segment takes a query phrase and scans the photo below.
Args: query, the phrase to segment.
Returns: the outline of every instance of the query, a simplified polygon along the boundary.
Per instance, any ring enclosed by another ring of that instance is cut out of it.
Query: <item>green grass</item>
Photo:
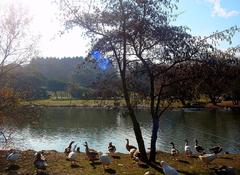
[[[57,107],[66,107],[70,106],[83,107],[99,107],[114,106],[114,100],[97,100],[85,99],[87,100],[79,99],[71,99],[73,100],[67,99],[44,99],[42,100],[34,100],[30,102],[33,104],[42,106]],[[210,103],[206,103],[205,107],[216,107],[233,106],[232,101],[224,101],[220,103],[218,103],[218,106],[214,106],[214,105]],[[146,100],[138,104],[138,106],[145,107],[149,107],[149,101]],[[182,106],[183,105],[179,102],[176,102],[172,104],[171,107],[177,108],[181,108]],[[124,106],[126,105],[124,99],[122,99],[120,100],[117,101],[120,103],[120,106]],[[27,102],[26,104],[28,104]]]
[[[113,106],[114,104],[114,100],[83,100],[75,99],[71,100],[67,99],[60,100],[62,99],[46,99],[42,100],[36,100],[32,101],[32,103],[37,105],[52,106],[76,106],[83,107],[87,106],[91,107],[104,106]],[[124,105],[124,100],[120,100],[120,105]]]
[[[107,171],[104,173],[101,163],[97,160],[95,165],[91,165],[87,159],[85,153],[81,153],[78,157],[78,163],[79,167],[75,168],[71,168],[71,162],[67,161],[63,153],[61,153],[54,151],[47,151],[45,156],[49,166],[47,167],[46,172],[52,175],[76,175],[80,174],[89,175],[112,174],[140,175],[143,175],[146,171],[150,171],[154,172],[158,175],[163,174],[149,167],[142,167],[142,162],[138,163],[130,159],[130,156],[126,154],[117,153],[118,159],[112,159],[112,163],[108,167]],[[174,167],[182,174],[192,174],[196,175],[205,174],[210,174],[214,172],[211,168],[218,167],[222,165],[231,166],[236,168],[237,174],[240,173],[240,155],[238,154],[221,155],[211,163],[210,167],[206,167],[200,160],[197,156],[191,158],[187,158],[183,155],[181,155],[174,157],[169,154],[160,152],[157,155],[157,161],[164,160],[169,164]],[[25,174],[33,175],[36,171],[33,164],[34,156],[34,151],[29,151],[22,152],[22,157],[18,160],[17,164],[20,168],[16,171],[20,174]],[[5,160],[0,158],[0,175],[6,175],[11,173],[5,170],[8,164]]]

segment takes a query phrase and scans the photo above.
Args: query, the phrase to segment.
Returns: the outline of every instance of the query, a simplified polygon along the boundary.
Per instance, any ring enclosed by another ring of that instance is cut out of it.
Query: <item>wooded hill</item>
[[[29,63],[22,66],[18,66],[8,77],[12,80],[10,84],[11,87],[18,91],[24,92],[25,98],[48,98],[50,94],[56,97],[60,96],[61,97],[71,96],[77,98],[93,95],[95,87],[95,83],[107,75],[115,73],[114,72],[113,66],[109,64],[108,68],[105,70],[100,69],[95,62],[91,62],[87,61],[82,57],[67,57],[61,58],[49,57],[45,58],[41,57],[32,59]],[[61,92],[66,92],[65,94],[56,92]]]

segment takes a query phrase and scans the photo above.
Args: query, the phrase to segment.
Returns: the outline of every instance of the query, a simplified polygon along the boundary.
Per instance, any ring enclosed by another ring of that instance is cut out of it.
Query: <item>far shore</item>
[[[96,108],[112,110],[113,109],[122,109],[126,108],[126,106],[124,100],[119,100],[118,105],[114,105],[114,100],[95,100],[89,99],[85,100],[79,99],[70,100],[62,99],[45,99],[41,100],[34,100],[29,103],[26,103],[26,105],[31,105],[43,107],[66,107],[87,108]],[[236,110],[240,110],[240,105],[233,105],[231,101],[221,101],[223,102],[216,104],[218,105],[214,105],[211,103],[201,103],[189,104],[184,106],[178,102],[173,104],[170,108],[199,108],[208,109],[212,110],[217,109],[232,110],[230,109]],[[140,109],[149,109],[149,105],[146,101],[145,103],[139,104],[135,106],[135,108]]]

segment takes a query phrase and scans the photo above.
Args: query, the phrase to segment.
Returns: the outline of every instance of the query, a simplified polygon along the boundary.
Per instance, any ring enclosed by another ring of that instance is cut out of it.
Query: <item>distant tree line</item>
[[[22,92],[23,98],[30,99],[39,99],[48,98],[53,95],[56,98],[62,98],[64,93],[57,93],[60,92],[65,92],[69,94],[73,98],[90,98],[97,97],[99,93],[96,87],[97,82],[101,79],[105,78],[109,74],[114,75],[114,69],[110,64],[107,70],[102,70],[98,68],[94,62],[88,62],[82,57],[68,57],[60,58],[48,57],[44,58],[39,56],[38,58],[34,58],[27,64],[22,65],[18,65],[8,76],[9,86],[13,88],[15,91]]]
[[[120,97],[122,96],[120,79],[113,65],[105,71],[100,69],[92,62],[87,61],[82,57],[75,57],[55,58],[51,57],[43,58],[33,58],[28,64],[15,66],[16,68],[8,75],[9,83],[14,90],[24,92],[22,95],[28,99],[38,99],[49,98],[50,94],[57,98],[62,96],[57,94],[60,91],[69,93],[72,98],[107,98]],[[182,63],[177,66],[176,69],[170,71],[163,77],[169,81],[173,78],[183,80],[177,82],[165,89],[166,96],[170,96],[175,99],[179,100],[184,106],[197,101],[203,96],[207,97],[211,103],[215,104],[222,99],[227,100],[232,100],[234,104],[238,104],[240,99],[240,80],[239,76],[240,71],[239,58],[236,57],[226,58],[222,56],[226,54],[221,54],[212,53],[207,59],[189,64]],[[134,62],[131,66],[128,76],[128,81],[131,93],[136,95],[136,98],[143,99],[148,95],[149,89],[148,79],[144,66],[138,62]],[[192,75],[191,78],[185,79],[188,75]],[[156,68],[157,69],[163,69],[164,66]]]
[[[239,104],[240,100],[240,80],[239,76],[240,70],[239,57],[234,57],[228,58],[222,56],[227,54],[220,51],[218,55],[212,55],[205,59],[200,61],[190,63],[184,63],[180,64],[174,69],[164,74],[164,81],[174,82],[166,88],[164,94],[163,98],[169,98],[169,97],[182,103],[183,106],[188,106],[195,103],[199,101],[203,98],[208,99],[212,104],[217,105],[217,103],[223,100],[231,100],[235,104]],[[132,85],[133,91],[138,93],[139,97],[145,99],[148,95],[150,88],[148,85],[148,78],[146,75],[146,71],[143,65],[138,63],[133,66],[132,70],[134,74],[134,78],[132,80]],[[157,68],[160,69],[164,69],[164,65]]]

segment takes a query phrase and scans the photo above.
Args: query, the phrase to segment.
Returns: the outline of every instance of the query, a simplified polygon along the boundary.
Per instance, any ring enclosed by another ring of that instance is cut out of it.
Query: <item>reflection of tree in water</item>
[[[188,139],[193,146],[194,140],[197,139],[202,143],[205,148],[208,148],[220,144],[229,152],[237,152],[240,150],[236,150],[237,144],[239,144],[239,141],[237,141],[237,136],[239,132],[239,127],[237,129],[237,125],[239,126],[239,120],[234,122],[234,116],[231,112],[225,113],[227,112],[220,112],[216,110],[215,111],[201,110],[199,111],[189,110],[180,117],[182,119],[179,123],[176,129],[177,132],[175,134],[171,133],[174,137],[172,138],[176,143],[180,143],[180,145],[184,145],[182,138]],[[182,150],[183,147],[179,148]]]
[[[131,118],[119,116],[116,111],[110,111],[102,109],[70,108],[46,108],[39,119],[38,125],[30,124],[26,122],[21,122],[18,128],[17,122],[16,122],[10,126],[17,128],[17,133],[14,134],[14,141],[17,145],[24,144],[29,149],[56,149],[60,152],[65,147],[69,140],[74,140],[80,144],[87,140],[92,147],[103,151],[107,148],[107,144],[111,141],[117,146],[117,150],[121,152],[125,152],[125,139],[128,137],[132,144],[136,144],[134,134],[132,131]],[[184,116],[180,110],[173,110],[168,112],[161,118],[160,123],[159,141],[157,145],[157,150],[170,151],[170,141],[174,142],[179,150],[183,152],[184,143],[184,139],[188,139],[190,144],[193,145],[195,139],[198,139],[200,144],[206,148],[208,148],[216,144],[222,144],[223,148],[231,152],[239,152],[237,142],[239,142],[237,135],[239,130],[239,122],[231,112],[213,113],[206,110],[200,111],[184,112]],[[149,111],[145,110],[139,110],[137,114],[146,142],[146,146],[149,146],[151,135],[151,125]]]
[[[16,138],[14,136],[16,132],[19,132],[19,129],[24,127],[29,124],[36,125],[39,123],[39,114],[41,113],[41,109],[37,107],[33,106],[28,106],[22,105],[13,101],[10,103],[14,103],[14,108],[11,106],[6,107],[7,111],[3,110],[1,110],[0,119],[0,148],[13,146],[13,143]]]

